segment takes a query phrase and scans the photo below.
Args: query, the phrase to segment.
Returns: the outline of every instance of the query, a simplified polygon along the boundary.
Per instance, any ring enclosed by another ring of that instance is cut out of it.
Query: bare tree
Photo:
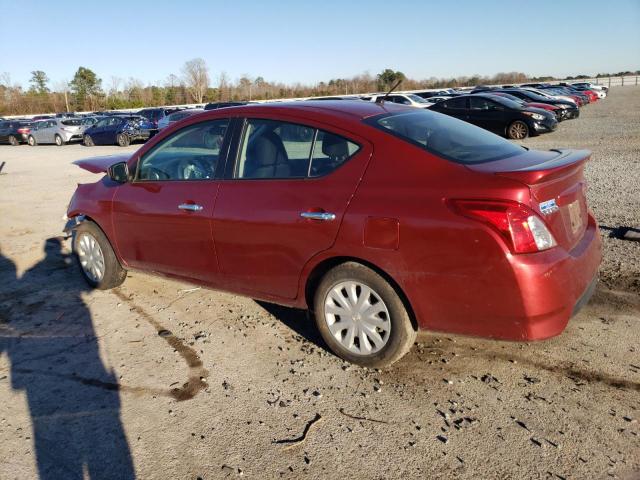
[[[185,62],[182,71],[185,84],[188,92],[196,103],[202,103],[205,95],[209,86],[209,80],[208,68],[205,61],[201,58],[196,58]]]

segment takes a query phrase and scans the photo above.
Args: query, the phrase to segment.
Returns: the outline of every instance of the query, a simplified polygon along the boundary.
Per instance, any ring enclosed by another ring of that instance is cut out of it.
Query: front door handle
[[[195,204],[179,204],[178,209],[189,211],[193,211],[194,212],[203,210],[203,206]]]
[[[307,219],[326,221],[331,221],[335,220],[336,216],[334,213],[324,212],[320,212],[309,211],[300,213],[300,217]]]

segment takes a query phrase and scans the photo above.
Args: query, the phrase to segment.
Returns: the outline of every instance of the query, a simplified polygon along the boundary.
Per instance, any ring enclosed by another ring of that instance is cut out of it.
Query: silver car
[[[28,140],[28,144],[32,146],[39,144],[54,144],[61,146],[73,141],[81,141],[83,131],[80,118],[56,118],[54,119],[44,120],[37,122],[31,127],[31,131]]]
[[[204,109],[188,109],[184,110],[180,110],[162,118],[158,123],[158,130],[165,128],[176,122],[181,120],[187,117],[195,114],[204,112]]]

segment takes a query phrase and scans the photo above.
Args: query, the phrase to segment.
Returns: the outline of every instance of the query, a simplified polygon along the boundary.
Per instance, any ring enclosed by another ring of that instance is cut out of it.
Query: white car
[[[390,102],[406,105],[418,108],[427,108],[434,104],[433,103],[417,95],[413,94],[396,93],[392,93],[386,96],[385,101]],[[361,98],[375,103],[377,99],[381,97],[385,97],[385,94],[376,94],[371,96],[361,97]]]

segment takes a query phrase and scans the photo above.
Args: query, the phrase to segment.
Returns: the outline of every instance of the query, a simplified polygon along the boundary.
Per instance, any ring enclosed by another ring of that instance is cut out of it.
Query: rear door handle
[[[179,204],[178,209],[189,211],[193,211],[194,212],[203,210],[203,206],[195,204]]]
[[[300,213],[300,217],[307,219],[317,220],[324,221],[331,221],[335,220],[336,216],[334,213],[324,212],[318,212],[308,211]]]

